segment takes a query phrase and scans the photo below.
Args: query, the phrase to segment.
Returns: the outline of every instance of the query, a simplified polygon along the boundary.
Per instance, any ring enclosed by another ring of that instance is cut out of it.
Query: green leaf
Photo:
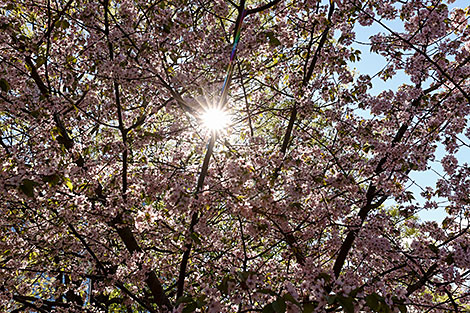
[[[405,304],[404,306],[404,299],[398,299],[398,297],[394,296],[392,298],[394,304],[397,305],[397,306],[401,313],[405,313],[407,312],[407,308]]]
[[[206,300],[205,302],[206,296],[204,295],[202,295],[196,298],[196,302],[197,308],[201,308],[207,304]]]
[[[446,217],[442,222],[442,227],[446,229],[452,221],[452,219],[448,217]]]
[[[189,313],[194,312],[197,308],[197,303],[195,302],[191,302],[187,304],[184,308],[182,312],[183,313]]]
[[[302,313],[311,313],[315,310],[315,306],[311,303],[307,303],[305,304],[304,304]]]
[[[380,297],[378,294],[374,293],[371,293],[373,294],[367,296],[366,299],[366,303],[372,310],[377,311],[378,311],[379,307],[379,303]]]
[[[408,312],[407,309],[406,305],[402,304],[399,304],[398,307],[401,313],[406,313]]]
[[[53,175],[46,175],[42,176],[42,180],[47,183],[51,186],[55,186],[62,181],[60,176],[56,174],[51,174]]]
[[[169,21],[168,24],[163,25],[163,31],[166,33],[170,33],[172,28],[174,24],[172,21]]]
[[[276,313],[285,313],[287,307],[285,302],[283,298],[279,298],[274,302],[272,304],[273,308]]]
[[[30,112],[31,116],[35,117],[33,118],[38,118],[40,114],[40,111],[39,110],[35,110]]]
[[[2,91],[7,92],[10,90],[10,86],[8,82],[4,79],[2,79],[4,78],[0,79],[0,87]]]
[[[38,58],[37,56],[36,63],[36,67],[39,68],[44,64],[45,64],[46,60],[47,59],[43,56],[39,56]]]
[[[271,302],[270,304],[268,304],[262,309],[262,313],[276,313],[276,312]]]
[[[54,23],[54,26],[59,28],[66,29],[70,26],[69,22],[65,20],[59,20]]]
[[[445,260],[448,265],[452,265],[450,264],[454,263],[453,253],[449,253],[451,254],[448,254]]]
[[[39,184],[34,181],[27,179],[24,179],[19,187],[22,192],[29,197],[34,197],[34,187]]]
[[[275,37],[273,32],[267,32],[266,35],[267,36],[269,40],[269,44],[274,47],[281,45],[281,42]]]
[[[229,275],[228,275],[224,277],[221,283],[217,288],[219,290],[225,295],[228,295],[228,283],[231,279]]]
[[[265,294],[268,294],[273,296],[277,296],[277,295],[273,290],[269,289],[261,289],[257,291],[257,292]]]
[[[366,153],[367,153],[375,148],[375,146],[367,143],[363,146],[362,150]]]
[[[176,304],[177,305],[181,304],[182,303],[187,303],[194,302],[192,298],[192,297],[187,296],[185,297],[181,297],[177,299]]]
[[[323,272],[319,274],[316,279],[318,279],[322,278],[326,281],[324,282],[329,282],[331,280],[331,276],[328,274],[324,272]],[[319,177],[320,182],[323,182],[323,178]]]
[[[331,305],[332,304],[336,301],[336,296],[327,296],[329,295],[326,296],[327,302],[327,303]]]
[[[349,293],[349,296],[354,297],[356,297],[359,292],[359,290],[360,292],[362,288],[361,287],[357,287],[359,288],[356,288]]]
[[[366,297],[366,303],[373,311],[382,313],[386,313],[391,312],[391,311],[390,307],[386,304],[384,298],[374,292]]]
[[[283,297],[285,300],[295,304],[299,305],[299,302],[296,300],[294,298],[290,293],[286,293]]]
[[[107,152],[111,151],[111,146],[110,144],[106,144],[103,148],[103,153],[107,153]]]
[[[69,55],[67,56],[66,57],[66,62],[70,64],[76,64],[77,62],[76,56],[75,58],[73,55]]]
[[[194,232],[192,232],[190,236],[193,241],[198,245],[200,245],[201,244],[200,235]]]
[[[354,308],[353,299],[352,297],[348,297],[338,296],[338,301],[342,307],[345,313],[354,313]]]
[[[385,302],[383,299],[380,304],[379,311],[381,313],[390,313],[392,312],[390,308]]]
[[[73,185],[70,179],[69,178],[65,178],[65,183],[68,188],[72,191],[73,191]]]

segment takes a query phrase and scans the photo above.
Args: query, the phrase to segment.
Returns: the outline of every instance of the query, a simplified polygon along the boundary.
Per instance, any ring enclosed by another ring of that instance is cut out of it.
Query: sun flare
[[[230,117],[227,111],[221,109],[215,108],[209,108],[201,115],[201,119],[204,126],[208,129],[214,131],[219,131],[227,127],[230,121]]]

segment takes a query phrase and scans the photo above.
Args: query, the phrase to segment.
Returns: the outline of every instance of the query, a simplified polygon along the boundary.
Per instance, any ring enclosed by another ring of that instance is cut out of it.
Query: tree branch
[[[165,294],[162,286],[154,271],[150,271],[145,281],[147,285],[150,289],[157,305],[167,310],[171,310],[172,306],[168,298]],[[138,244],[132,232],[128,226],[116,225],[122,223],[122,220],[118,219],[113,221],[115,223],[117,232],[121,239],[124,243],[128,251],[132,254],[135,252],[142,252],[142,250]]]
[[[259,7],[252,9],[247,10],[247,15],[256,13],[261,12],[270,8],[274,6],[280,2],[282,0],[274,0],[272,1],[267,3],[267,4],[259,6]]]
[[[406,297],[407,295],[407,297],[411,295],[411,294],[419,289],[424,286],[425,283],[434,275],[438,265],[436,263],[434,264],[433,264],[419,280],[419,281],[412,285],[410,285],[407,289]]]

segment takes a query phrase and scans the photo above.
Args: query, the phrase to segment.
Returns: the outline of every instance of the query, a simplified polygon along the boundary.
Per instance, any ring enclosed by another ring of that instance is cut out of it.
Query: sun
[[[212,131],[218,131],[222,130],[228,126],[230,122],[230,116],[227,111],[217,108],[208,108],[202,113],[201,118],[203,125],[208,129]]]

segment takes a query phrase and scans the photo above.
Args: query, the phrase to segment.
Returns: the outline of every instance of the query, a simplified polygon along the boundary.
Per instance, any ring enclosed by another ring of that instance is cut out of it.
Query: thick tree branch
[[[151,291],[154,298],[155,303],[161,307],[167,310],[171,310],[172,306],[168,298],[165,294],[162,286],[154,271],[150,271],[145,281],[147,285]],[[124,243],[128,251],[132,254],[135,252],[142,252],[142,250],[138,244],[132,232],[128,226],[117,225],[123,222],[115,219],[116,230],[121,239]]]
[[[38,298],[26,296],[13,295],[13,299],[16,301],[23,304],[28,307],[32,308],[33,309],[38,311],[36,312],[42,312],[47,313],[51,311],[54,307],[61,307],[65,308],[69,307],[69,304],[62,303],[54,301],[44,300]],[[35,301],[36,302],[40,299],[47,308],[47,310],[40,307],[34,304]]]
[[[450,291],[446,288],[444,288],[444,290],[448,297],[451,302],[452,305],[454,309],[454,312],[457,313],[460,311],[458,306],[453,297],[453,296]]]
[[[338,255],[335,261],[333,268],[336,277],[339,277],[345,261],[357,235],[358,229],[354,229],[348,233],[339,250]],[[371,182],[366,193],[366,204],[360,210],[358,214],[361,220],[359,227],[360,228],[367,217],[368,213],[372,210],[378,207],[385,202],[388,197],[387,195],[383,196],[379,201],[374,204],[372,202],[377,193],[376,192],[376,187]],[[393,147],[402,140],[409,126],[409,123],[403,123],[392,140],[391,145]],[[384,171],[383,166],[387,162],[388,156],[384,156],[379,161],[375,170],[375,174],[379,174]],[[437,88],[435,87],[430,87],[421,95],[412,102],[411,107],[418,107],[424,93],[425,94],[431,92]]]
[[[176,299],[180,298],[183,294],[184,290],[184,284],[186,275],[187,267],[192,247],[192,239],[190,239],[189,244],[188,242],[185,246],[185,250],[183,254],[182,260],[180,264],[179,275],[177,283],[177,290]],[[199,216],[198,212],[194,212],[192,215],[190,224],[189,229],[189,237],[190,235],[190,238],[194,231],[194,228],[197,223],[199,219]]]
[[[435,264],[433,264],[415,284],[410,285],[407,289],[407,294],[406,292],[407,297],[409,296],[413,293],[418,290],[425,285],[425,284],[435,273],[438,267],[437,263]]]

